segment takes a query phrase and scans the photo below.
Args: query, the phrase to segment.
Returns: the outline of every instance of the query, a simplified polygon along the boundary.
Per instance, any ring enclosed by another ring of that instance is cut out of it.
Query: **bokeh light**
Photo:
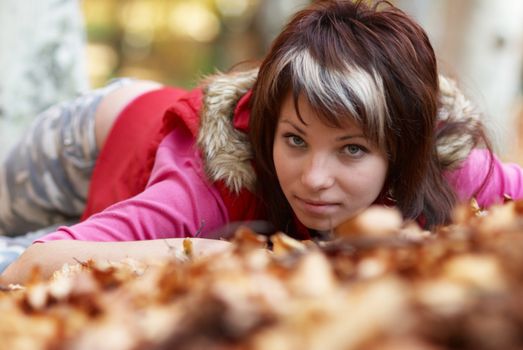
[[[173,34],[183,37],[187,36],[194,40],[201,42],[210,42],[216,38],[220,32],[220,23],[218,17],[207,7],[203,3],[195,2],[181,2],[176,4],[171,8],[170,12],[168,25]]]
[[[82,4],[84,11],[88,37],[88,55],[90,80],[93,87],[101,86],[113,77],[130,75],[138,78],[158,80],[163,83],[185,86],[193,86],[198,77],[220,70],[226,70],[239,61],[259,59],[261,54],[259,34],[254,16],[261,0],[84,0]]]

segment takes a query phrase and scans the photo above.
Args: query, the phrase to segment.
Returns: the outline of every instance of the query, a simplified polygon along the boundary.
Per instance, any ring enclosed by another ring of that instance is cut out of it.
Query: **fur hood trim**
[[[203,106],[200,118],[201,127],[197,138],[197,143],[202,153],[207,175],[211,181],[223,181],[229,190],[237,194],[245,187],[251,191],[255,189],[256,175],[251,164],[252,152],[249,140],[247,135],[235,129],[232,122],[236,106],[241,97],[246,94],[253,85],[257,77],[258,69],[248,71],[225,74],[220,73],[207,79],[203,93]]]
[[[444,169],[449,170],[457,168],[468,156],[477,143],[474,132],[483,128],[480,114],[470,100],[465,97],[458,87],[455,81],[440,75],[439,79],[440,91],[440,101],[441,105],[438,114],[438,119],[439,123],[449,123],[460,122],[464,123],[463,127],[450,134],[440,137],[435,141],[440,163]]]
[[[206,174],[211,181],[223,181],[227,188],[234,193],[239,193],[244,187],[251,191],[255,188],[256,176],[251,163],[252,159],[252,151],[247,135],[235,129],[232,122],[236,106],[241,97],[248,92],[256,81],[258,69],[229,73],[219,73],[206,79],[203,94],[203,107],[201,113],[201,126],[197,139],[197,143],[202,153]],[[475,145],[474,136],[468,130],[472,131],[481,126],[480,116],[475,110],[472,104],[462,93],[455,82],[441,75],[439,81],[441,93],[441,104],[438,114],[439,121],[444,123],[449,122],[463,121],[467,123],[467,128],[440,138],[436,141],[437,151],[440,162],[445,169],[453,169],[465,160]]]

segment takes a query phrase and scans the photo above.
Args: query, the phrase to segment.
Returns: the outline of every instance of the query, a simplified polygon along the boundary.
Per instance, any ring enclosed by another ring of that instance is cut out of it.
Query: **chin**
[[[327,231],[333,229],[337,226],[337,222],[333,221],[329,219],[312,219],[310,217],[306,218],[298,218],[304,226],[305,226],[309,229],[310,229],[318,231]]]

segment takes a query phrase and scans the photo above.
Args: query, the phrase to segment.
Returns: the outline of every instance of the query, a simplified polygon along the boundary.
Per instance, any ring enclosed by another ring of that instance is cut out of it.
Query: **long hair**
[[[438,160],[435,143],[436,120],[439,104],[438,70],[434,51],[424,30],[407,15],[387,2],[380,1],[371,6],[362,1],[329,1],[316,3],[297,13],[275,40],[260,67],[258,78],[253,88],[250,134],[258,177],[258,192],[270,219],[278,229],[293,233],[292,211],[279,185],[273,161],[273,145],[282,99],[290,90],[297,106],[297,97],[302,94],[323,122],[335,126],[344,125],[346,120],[352,120],[361,126],[366,137],[387,153],[389,164],[385,191],[392,192],[397,206],[405,217],[415,219],[422,215],[428,227],[448,222],[456,200],[454,193],[442,176],[442,168]]]

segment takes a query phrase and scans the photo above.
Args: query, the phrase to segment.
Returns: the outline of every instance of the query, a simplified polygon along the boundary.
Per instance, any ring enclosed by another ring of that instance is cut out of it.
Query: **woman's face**
[[[306,99],[301,96],[298,100],[299,110],[304,123],[300,120],[294,107],[293,96],[289,94],[283,102],[276,130],[273,152],[274,163],[280,185],[297,218],[308,228],[322,231],[334,228],[372,204],[381,191],[387,174],[388,163],[385,153],[374,145],[366,138],[358,125],[350,123],[340,129],[325,125],[312,110]]]

